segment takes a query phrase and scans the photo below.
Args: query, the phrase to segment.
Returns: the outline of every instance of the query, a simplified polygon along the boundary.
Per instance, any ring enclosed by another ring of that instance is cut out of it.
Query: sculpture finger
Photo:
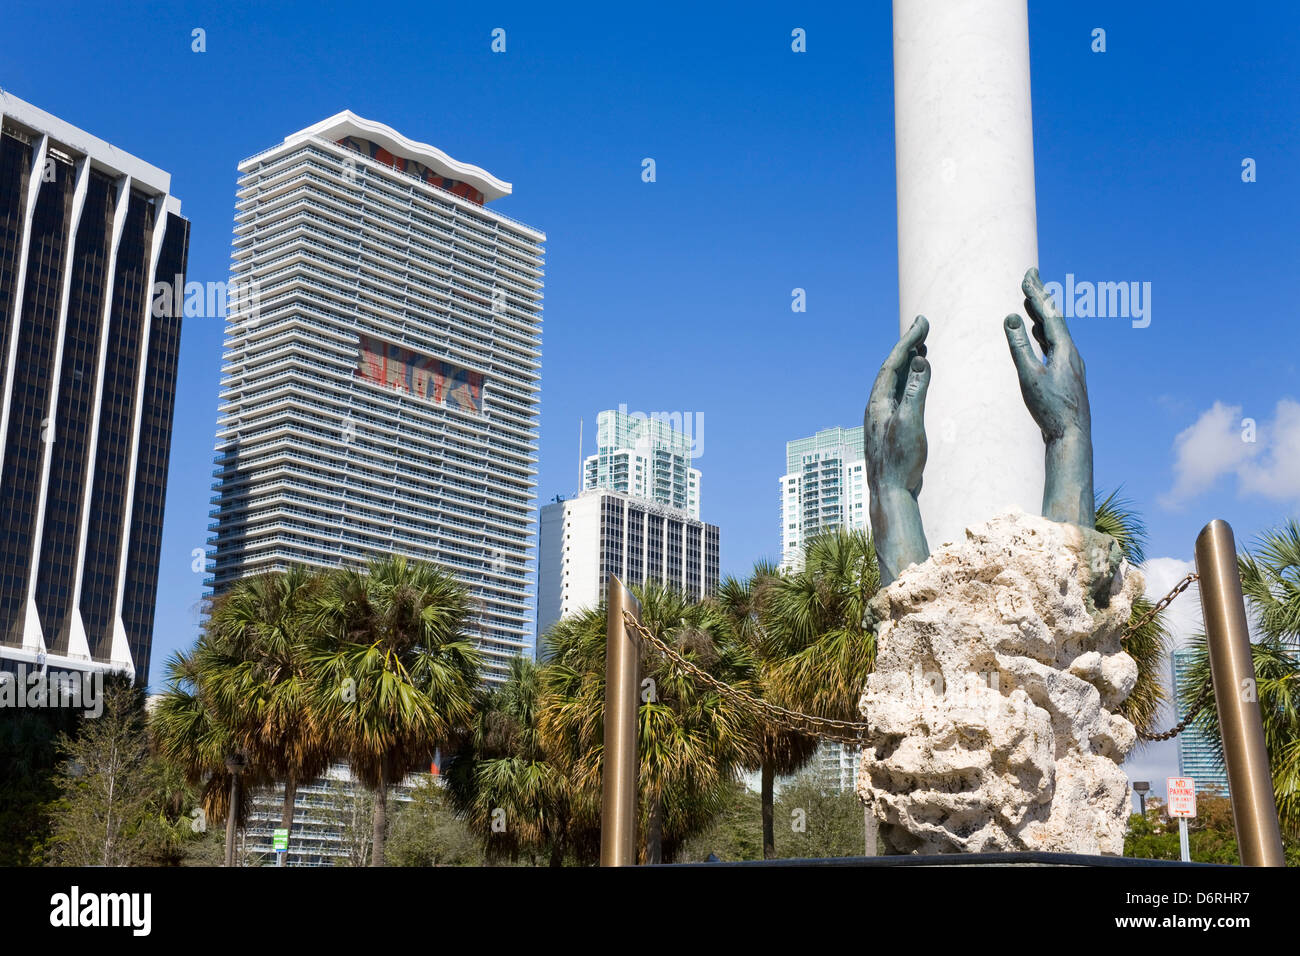
[[[894,346],[882,367],[873,385],[869,401],[869,409],[873,406],[880,406],[889,409],[897,398],[899,377],[904,374],[909,360],[914,350],[924,347],[924,341],[929,329],[928,321],[924,316],[918,315],[909,329]]]
[[[912,369],[913,358],[924,357],[924,344],[910,351],[905,361],[896,371],[893,395],[895,405],[903,401]]]
[[[1023,389],[1032,387],[1036,389],[1038,380],[1044,374],[1044,369],[1026,334],[1024,323],[1019,315],[1011,314],[1004,319],[1004,330]]]
[[[1026,272],[1021,288],[1026,298],[1025,303],[1027,312],[1034,321],[1042,324],[1044,336],[1049,344],[1045,347],[1045,351],[1051,347],[1068,343],[1070,339],[1068,330],[1063,317],[1049,293],[1045,290],[1037,269],[1032,268]]]
[[[865,414],[865,421],[869,432],[873,424],[881,422],[888,418],[893,409],[896,377],[892,369],[886,363],[878,373],[872,387]]]
[[[926,358],[919,355],[912,357],[899,408],[898,417],[908,430],[906,434],[918,438],[923,436],[923,422],[925,401],[931,376],[931,366]]]
[[[1050,353],[1051,347],[1046,337],[1042,323],[1035,320],[1032,325],[1031,331],[1035,339],[1039,344],[1042,355],[1046,356]],[[1027,302],[1026,303],[1026,313],[1029,313]]]
[[[929,331],[928,319],[923,315],[918,315],[909,328],[894,347],[886,361],[886,365],[898,372],[906,369],[909,358],[916,349],[924,347],[923,343]]]

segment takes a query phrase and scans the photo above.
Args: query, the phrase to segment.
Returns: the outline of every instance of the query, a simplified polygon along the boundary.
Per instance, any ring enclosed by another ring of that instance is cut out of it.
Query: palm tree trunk
[[[289,832],[291,838],[295,806],[297,783],[294,775],[290,773],[285,782],[285,794],[282,806],[281,828]],[[277,854],[277,866],[286,866],[288,853]]]
[[[656,865],[662,863],[662,833],[663,823],[662,802],[658,796],[652,798],[651,810],[648,822],[646,840],[646,865]]]
[[[562,868],[566,849],[567,837],[567,825],[562,819],[557,832],[552,839],[549,866]]]
[[[376,793],[372,845],[371,867],[383,867],[385,863],[386,816],[388,789],[387,767],[381,764],[379,786]]]
[[[772,859],[776,857],[774,834],[774,765],[769,759],[763,759],[761,767],[761,804],[763,855],[763,859]]]
[[[239,776],[236,772],[232,776],[229,808],[227,822],[225,856],[225,867],[234,867],[235,839],[239,801]]]

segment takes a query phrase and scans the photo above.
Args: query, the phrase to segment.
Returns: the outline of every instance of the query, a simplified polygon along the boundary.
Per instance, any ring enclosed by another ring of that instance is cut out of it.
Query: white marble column
[[[1005,314],[1023,311],[1020,283],[1026,269],[1037,264],[1036,218],[1026,0],[893,0],[900,329],[907,330],[916,314],[925,314],[931,323],[927,354],[934,368],[925,410],[929,453],[919,505],[931,550],[1010,505],[1040,513],[1044,472],[1043,441],[1023,402],[1002,326]]]

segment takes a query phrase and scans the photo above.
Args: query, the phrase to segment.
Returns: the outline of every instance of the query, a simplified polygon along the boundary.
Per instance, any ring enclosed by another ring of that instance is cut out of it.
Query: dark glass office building
[[[1,668],[104,669],[132,671],[143,681],[148,673],[160,553],[189,230],[166,173],[6,93],[0,93],[0,655]]]

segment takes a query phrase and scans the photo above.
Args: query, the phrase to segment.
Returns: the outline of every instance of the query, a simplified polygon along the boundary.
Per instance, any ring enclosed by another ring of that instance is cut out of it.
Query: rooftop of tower
[[[437,147],[410,139],[386,124],[358,116],[349,110],[345,110],[302,130],[287,136],[282,143],[245,160],[239,166],[241,172],[249,165],[271,151],[313,139],[323,139],[338,142],[349,138],[375,144],[397,159],[419,163],[441,176],[469,185],[481,193],[485,202],[512,194],[512,184],[499,179],[480,167],[455,160]]]
[[[0,89],[0,113],[5,131],[29,139],[34,136],[49,136],[49,146],[75,160],[88,156],[91,166],[114,177],[125,175],[132,177],[134,187],[148,194],[168,197],[167,210],[180,215],[180,199],[170,195],[171,177],[169,173],[86,131],[5,91]]]

